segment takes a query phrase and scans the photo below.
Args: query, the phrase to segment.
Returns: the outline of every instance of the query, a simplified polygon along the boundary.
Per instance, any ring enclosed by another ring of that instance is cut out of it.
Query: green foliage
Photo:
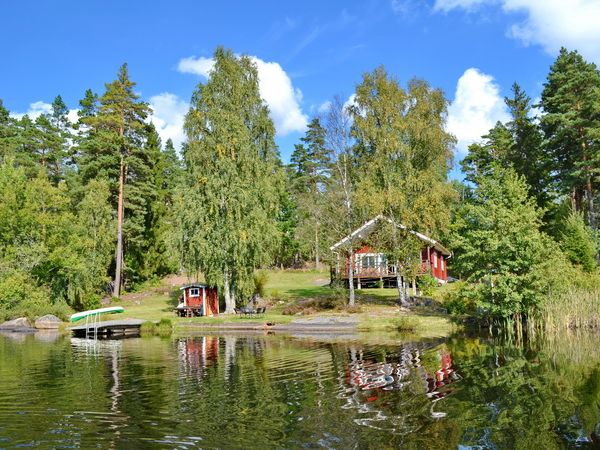
[[[101,197],[88,205],[89,197],[85,198],[79,216],[75,216],[70,210],[69,200],[64,183],[53,186],[43,172],[28,180],[24,170],[13,166],[12,160],[0,165],[0,196],[3,200],[0,204],[0,263],[11,273],[19,273],[20,285],[30,284],[34,293],[37,285],[46,292],[44,302],[49,303],[63,301],[76,308],[86,305],[89,296],[101,287],[103,279],[97,275],[105,270],[106,258],[102,259],[100,248],[102,244],[102,220],[105,224],[111,219],[103,213],[103,202],[101,185],[89,195]],[[21,303],[27,300],[24,295],[13,292],[13,299]],[[34,294],[31,301],[38,302],[38,296]]]
[[[268,274],[265,270],[260,270],[255,272],[253,276],[255,289],[254,288],[254,293],[263,298],[266,297],[266,286],[268,282]]]
[[[302,144],[297,144],[291,156],[291,162],[288,169],[289,175],[289,191],[297,206],[297,214],[298,222],[295,229],[295,235],[299,252],[303,259],[313,259],[318,267],[328,246],[326,239],[326,231],[322,225],[325,208],[325,197],[330,176],[331,164],[331,155],[326,146],[327,130],[323,127],[319,118],[315,118],[309,123],[305,135],[300,139]]]
[[[438,283],[435,277],[430,274],[424,274],[418,278],[418,285],[420,290],[424,296],[431,296],[437,287]]]
[[[451,236],[451,245],[455,249],[454,268],[471,283],[461,294],[469,304],[475,305],[479,315],[494,318],[505,318],[526,313],[531,309],[538,307],[550,290],[560,285],[560,273],[553,273],[568,265],[556,244],[546,235],[540,231],[542,213],[528,196],[528,186],[513,170],[494,166],[487,177],[477,177],[478,185],[474,192],[472,201],[464,204],[457,213]]]
[[[157,326],[154,322],[150,321],[146,321],[141,324],[140,328],[140,332],[142,336],[153,336],[157,334]]]
[[[573,212],[564,220],[562,225],[560,245],[569,260],[574,264],[582,267],[585,272],[593,272],[597,267],[596,256],[597,252],[596,243],[592,230],[586,225],[581,214]]]
[[[478,178],[489,175],[495,165],[511,167],[524,178],[527,184],[529,195],[536,199],[537,205],[542,208],[547,207],[552,196],[552,189],[550,171],[550,161],[542,144],[543,139],[540,127],[532,113],[532,105],[531,100],[516,82],[512,87],[512,97],[504,98],[511,115],[511,120],[505,124],[499,122],[482,138],[481,142],[470,145],[468,153],[461,163],[466,179],[474,184]]]
[[[173,330],[173,324],[171,320],[166,318],[161,318],[161,319],[157,325],[157,332],[159,336],[169,336],[172,334]]]

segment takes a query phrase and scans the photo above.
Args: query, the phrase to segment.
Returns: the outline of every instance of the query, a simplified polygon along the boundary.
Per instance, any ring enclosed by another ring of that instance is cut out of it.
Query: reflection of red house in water
[[[459,379],[452,366],[452,358],[450,353],[446,351],[440,351],[440,367],[432,374],[428,373],[420,364],[420,356],[418,350],[414,350],[410,353],[401,355],[400,362],[375,362],[361,359],[350,362],[347,381],[351,385],[363,391],[371,391],[366,399],[369,403],[378,399],[380,390],[398,390],[403,388],[411,370],[420,368],[420,375],[425,383],[426,390],[425,395],[431,400],[436,400],[444,397],[449,393],[441,389]]]
[[[189,374],[196,373],[207,367],[216,363],[219,355],[219,337],[215,336],[203,336],[199,337],[182,339],[178,341],[178,348],[179,358],[185,372]]]
[[[452,366],[452,358],[449,352],[445,351],[441,352],[441,360],[440,369],[438,370],[432,375],[427,374],[426,380],[427,384],[427,397],[433,400],[445,397],[447,393],[445,392],[441,392],[440,389],[456,380],[456,375]]]

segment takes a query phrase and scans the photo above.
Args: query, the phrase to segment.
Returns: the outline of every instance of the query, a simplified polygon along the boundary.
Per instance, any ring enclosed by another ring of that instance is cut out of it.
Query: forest
[[[597,188],[600,163],[600,71],[576,51],[562,50],[549,70],[538,104],[516,83],[505,100],[511,119],[498,124],[469,149],[461,164],[465,181],[449,180],[456,140],[445,128],[449,103],[443,92],[417,77],[403,84],[381,66],[357,79],[352,103],[334,95],[326,112],[312,118],[304,135],[295,146],[288,165],[283,163],[275,141],[275,130],[268,108],[259,93],[257,69],[251,59],[217,47],[210,77],[194,89],[184,127],[187,141],[179,148],[161,140],[150,119],[150,106],[137,95],[127,64],[120,67],[114,80],[106,83],[102,94],[88,88],[77,106],[77,121],[68,120],[69,108],[58,94],[52,103],[52,111],[34,118],[14,115],[0,104],[0,318],[51,313],[64,317],[71,311],[97,307],[103,297],[117,297],[147,281],[180,271],[218,287],[227,313],[255,292],[255,272],[261,268],[320,268],[330,262],[329,246],[379,213],[390,220],[372,242],[394,262],[403,276],[412,277],[419,271],[421,243],[406,230],[417,230],[443,242],[454,253],[448,268],[457,281],[444,292],[444,301],[451,313],[469,315],[485,322],[540,318],[559,327],[566,310],[578,310],[587,321],[580,326],[599,326],[600,277],[597,271],[599,249]],[[352,284],[346,293],[349,306],[356,302]],[[349,240],[344,251],[351,255],[357,243]]]

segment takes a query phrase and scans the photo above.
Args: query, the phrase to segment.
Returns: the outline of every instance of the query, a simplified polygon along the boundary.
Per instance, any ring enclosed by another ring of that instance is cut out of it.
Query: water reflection
[[[59,338],[55,341],[28,336],[18,339],[0,338],[0,448],[17,446],[129,448],[202,447],[255,448],[295,448],[299,447],[358,448],[580,448],[597,446],[600,417],[600,352],[595,338],[573,337],[516,344],[489,339],[457,337],[446,340],[378,345],[355,342],[326,343],[276,336],[251,335],[185,337],[165,340],[157,338],[104,341]]]

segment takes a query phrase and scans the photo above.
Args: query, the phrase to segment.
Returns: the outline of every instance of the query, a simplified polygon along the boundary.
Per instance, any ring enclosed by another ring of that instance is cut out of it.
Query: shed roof
[[[377,223],[381,220],[385,220],[390,223],[394,223],[390,219],[385,217],[382,215],[378,215],[378,216],[368,221],[352,232],[352,233],[330,247],[330,251],[335,251],[340,247],[349,241],[355,238],[362,238],[371,233],[374,229]],[[437,241],[421,233],[411,230],[408,231],[422,241],[433,247],[444,255],[451,256],[451,252],[440,243]],[[402,224],[397,224],[398,228],[406,230],[406,226]]]
[[[191,283],[181,287],[180,290],[183,290],[191,287],[204,288],[208,287],[207,285],[199,283]]]

